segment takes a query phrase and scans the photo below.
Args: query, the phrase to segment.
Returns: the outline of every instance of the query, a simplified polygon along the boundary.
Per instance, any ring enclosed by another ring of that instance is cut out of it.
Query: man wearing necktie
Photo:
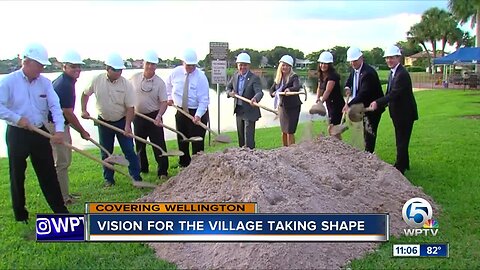
[[[363,55],[360,49],[355,47],[350,47],[347,51],[347,61],[349,61],[353,69],[345,85],[345,92],[347,96],[351,96],[351,100],[344,106],[343,111],[347,111],[351,105],[361,103],[367,108],[373,100],[374,101],[384,96],[378,75],[374,68],[364,62]],[[365,151],[373,153],[375,149],[376,138],[377,130],[384,108],[373,112],[365,112],[364,129]]]
[[[166,85],[168,100],[167,104],[170,105],[176,104],[191,115],[193,116],[193,121],[178,111],[175,116],[176,125],[176,129],[182,133],[187,137],[199,136],[205,138],[205,129],[198,125],[200,121],[206,125],[208,121],[209,89],[209,84],[207,78],[204,73],[196,68],[198,61],[197,55],[195,51],[191,49],[186,49],[182,58],[183,65],[174,68],[172,72],[166,81]],[[179,159],[179,166],[184,167],[189,165],[191,161],[189,142],[185,142],[180,135],[177,135],[177,141],[179,150],[185,153]],[[197,142],[191,142],[192,146],[192,155],[204,150],[204,140]]]
[[[250,56],[246,53],[240,53],[237,57],[236,62],[238,71],[233,75],[226,88],[228,95],[227,97],[233,97],[237,94],[251,100],[249,104],[239,99],[235,99],[234,106],[234,112],[236,115],[236,121],[238,138],[240,147],[246,146],[251,149],[255,148],[255,123],[261,116],[259,108],[251,104],[254,102],[260,102],[263,96],[262,86],[259,77],[250,71]]]
[[[401,58],[401,50],[396,46],[392,46],[385,51],[384,56],[387,64],[391,70],[389,81],[387,88],[387,92],[385,96],[374,101],[370,104],[370,108],[374,110],[384,107],[388,105],[391,118],[395,128],[396,146],[397,150],[396,161],[394,165],[402,174],[409,168],[409,159],[408,148],[413,126],[415,120],[418,120],[418,114],[416,102],[413,94],[411,78],[408,72],[400,62]]]

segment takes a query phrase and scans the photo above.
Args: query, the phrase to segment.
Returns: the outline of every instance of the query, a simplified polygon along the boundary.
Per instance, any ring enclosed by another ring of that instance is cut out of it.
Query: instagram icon
[[[71,241],[85,241],[85,219],[84,215],[80,214],[37,214],[36,223],[36,237],[38,242]]]

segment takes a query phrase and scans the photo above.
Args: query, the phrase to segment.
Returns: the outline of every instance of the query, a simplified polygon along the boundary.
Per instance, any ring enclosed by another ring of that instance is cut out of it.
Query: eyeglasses
[[[144,80],[146,79],[142,80],[141,85],[141,90],[145,92],[149,92],[153,90],[153,80]]]

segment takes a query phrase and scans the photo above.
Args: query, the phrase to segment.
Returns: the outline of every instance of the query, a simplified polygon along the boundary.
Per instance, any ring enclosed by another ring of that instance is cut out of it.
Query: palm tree
[[[458,20],[459,18],[461,25],[471,20],[471,27],[474,28],[475,26],[476,40],[476,47],[480,46],[480,29],[478,26],[480,23],[480,1],[476,0],[449,0],[448,6],[450,10],[454,15]]]
[[[431,56],[427,47],[425,43],[429,41],[427,37],[426,37],[429,30],[428,31],[428,26],[421,22],[413,25],[407,33],[407,41],[413,44],[420,44],[423,48],[426,53],[427,51],[427,56],[430,69],[431,67],[432,69],[431,62]]]

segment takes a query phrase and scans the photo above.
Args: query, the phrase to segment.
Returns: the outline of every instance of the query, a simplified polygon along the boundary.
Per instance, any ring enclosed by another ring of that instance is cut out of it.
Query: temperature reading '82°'
[[[441,246],[435,246],[433,247],[427,247],[427,254],[431,255],[434,254],[432,255],[436,255],[439,253],[437,252],[441,250]]]

